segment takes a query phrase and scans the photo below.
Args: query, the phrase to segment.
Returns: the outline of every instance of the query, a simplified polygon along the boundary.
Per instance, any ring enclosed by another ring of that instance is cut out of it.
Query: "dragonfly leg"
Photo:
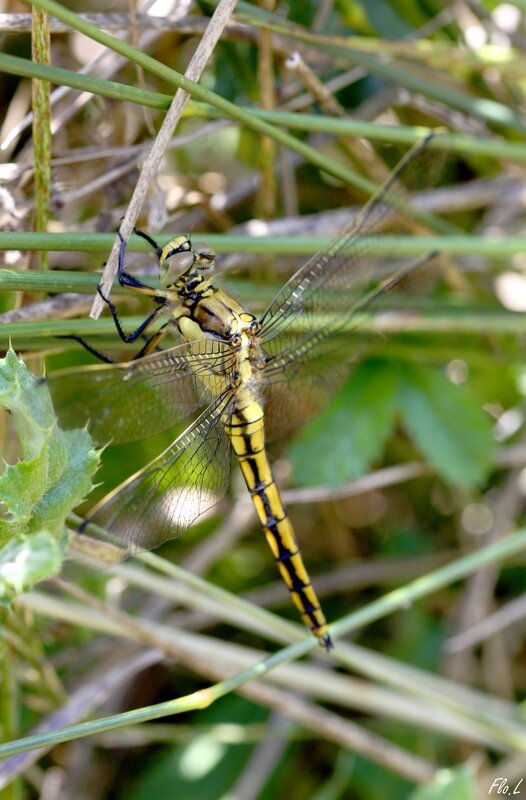
[[[142,336],[147,329],[163,311],[166,299],[164,294],[160,294],[155,290],[139,281],[124,270],[124,261],[126,242],[119,231],[119,236],[121,243],[119,254],[118,273],[118,279],[120,284],[133,290],[150,296],[158,305],[136,329],[127,335],[121,325],[115,305],[103,292],[100,286],[97,287],[97,292],[109,309],[120,338],[126,343],[132,343]],[[159,331],[146,338],[146,342],[140,350],[130,360],[141,358],[154,350],[166,333],[167,322]],[[114,360],[102,353],[87,342],[81,337],[73,335],[57,338],[69,338],[76,341],[100,360],[106,363],[115,363]],[[160,253],[161,249],[156,244],[153,239],[138,229],[133,230],[144,238]]]
[[[126,240],[122,236],[119,230],[118,235],[120,239],[120,244],[118,264],[118,271],[117,276],[120,285],[128,287],[132,289],[150,289],[148,287],[136,278],[125,271],[124,267],[125,257],[125,252],[127,244]]]
[[[124,342],[129,343],[136,341],[147,328],[151,325],[164,309],[164,298],[159,298],[158,302],[162,304],[155,308],[147,318],[139,325],[137,329],[129,334],[125,333],[121,325],[115,306],[111,300],[105,296],[99,286],[97,290],[100,296],[108,307],[110,311],[120,337]]]
[[[139,352],[133,356],[132,360],[136,360],[145,356],[157,349],[158,351],[163,349],[158,347],[158,343],[163,339],[168,331],[170,321],[167,321],[160,329],[147,339],[145,343]]]
[[[118,234],[121,243],[119,251],[118,268],[118,278],[119,284],[144,293],[151,294],[155,297],[156,295],[155,291],[124,270],[124,267],[127,242],[122,236],[119,230]],[[162,248],[146,233],[139,229],[134,227],[133,232],[137,235],[146,240],[152,247],[155,251],[158,258],[162,255]]]
[[[151,336],[143,336],[145,343],[141,349],[137,353],[132,356],[130,360],[136,360],[143,357],[156,350],[162,350],[158,346],[159,342],[163,339],[167,332],[169,321],[162,328]],[[112,364],[117,362],[88,343],[84,338],[77,335],[63,335],[55,338],[66,339],[70,339],[76,341],[90,353],[100,360],[106,363]]]
[[[135,227],[133,229],[134,233],[147,241],[152,247],[155,251],[158,258],[162,255],[162,249],[152,237],[151,237],[145,232]]]
[[[115,363],[113,359],[106,355],[89,344],[86,340],[79,336],[71,334],[73,335],[67,335],[55,337],[62,339],[68,339],[76,341],[80,344],[89,352],[100,360],[106,363],[110,364]]]

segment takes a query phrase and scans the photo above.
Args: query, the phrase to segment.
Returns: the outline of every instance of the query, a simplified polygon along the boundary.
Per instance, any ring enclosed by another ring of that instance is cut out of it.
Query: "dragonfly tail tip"
[[[334,643],[329,633],[325,633],[319,640],[321,645],[326,651],[328,654],[334,647]]]

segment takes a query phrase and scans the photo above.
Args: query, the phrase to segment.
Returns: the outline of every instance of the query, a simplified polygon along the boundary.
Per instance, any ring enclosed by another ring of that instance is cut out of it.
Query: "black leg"
[[[127,244],[119,230],[118,234],[121,242],[120,246],[118,264],[118,281],[120,285],[132,288],[147,289],[147,286],[124,270],[124,263],[126,246]]]
[[[160,351],[163,349],[156,346],[165,337],[168,327],[171,324],[169,320],[155,333],[151,336],[147,338],[145,343],[139,352],[133,356],[132,360],[136,360],[145,356],[156,350]]]
[[[121,243],[119,252],[118,269],[118,280],[121,285],[136,288],[149,288],[133,276],[126,272],[124,268],[125,254],[127,244],[119,230],[118,233]],[[162,248],[146,233],[137,228],[134,227],[133,232],[137,235],[146,240],[152,247],[155,251],[158,258],[162,255]]]
[[[65,339],[69,339],[74,340],[81,344],[86,350],[102,361],[110,364],[115,363],[114,360],[102,353],[92,346],[86,341],[82,337],[75,335],[62,335],[55,338]]]
[[[104,295],[100,287],[97,287],[97,291],[103,300],[108,306],[120,337],[124,342],[129,343],[135,342],[164,309],[164,305],[160,305],[139,325],[137,329],[129,334],[125,333],[122,327],[115,307],[111,300]]]
[[[128,273],[124,269],[126,242],[119,230],[120,245],[118,265],[118,280],[120,285],[124,286],[150,297],[158,305],[135,331],[126,334],[121,325],[115,305],[103,292],[100,286],[97,287],[98,294],[109,308],[120,339],[128,344],[137,340],[162,312],[166,304],[166,296],[160,294]],[[142,357],[152,351],[165,334],[164,327],[146,339],[146,343],[134,357],[136,359]],[[146,240],[155,250],[158,256],[163,252],[157,243],[147,234],[134,227],[134,232]],[[107,358],[78,337],[70,337],[77,340],[87,349],[99,358],[108,363],[114,363],[111,359]]]
[[[143,231],[135,227],[134,226],[133,232],[137,235],[146,240],[152,247],[155,251],[158,258],[162,255],[162,248],[157,244],[153,238]]]
[[[143,336],[145,342],[143,346],[130,360],[136,360],[145,356],[155,350],[160,351],[163,349],[156,346],[163,339],[167,332],[170,322],[167,322],[163,327],[150,336]],[[76,341],[89,352],[97,358],[105,363],[111,364],[118,363],[114,360],[89,344],[86,340],[79,336],[75,335],[63,335],[55,338],[66,339],[70,339]]]

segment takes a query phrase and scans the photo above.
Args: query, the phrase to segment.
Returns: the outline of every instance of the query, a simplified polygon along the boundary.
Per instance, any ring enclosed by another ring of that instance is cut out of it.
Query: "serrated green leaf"
[[[60,431],[64,448],[64,467],[58,479],[51,483],[39,502],[35,505],[29,527],[29,533],[45,528],[59,532],[64,527],[64,521],[68,513],[80,503],[90,492],[93,487],[92,477],[98,468],[100,460],[100,451],[93,448],[91,437],[85,429],[75,429],[70,431]]]
[[[49,459],[41,457],[47,446],[53,463],[60,459],[61,440],[54,434],[56,424],[51,403],[42,402],[38,379],[26,370],[13,351],[9,350],[4,359],[0,359],[0,404],[11,412],[14,425],[20,443],[21,459],[17,464],[6,467],[0,481],[0,495],[3,504],[6,508],[7,531],[11,530],[13,534],[17,533],[30,517],[35,504],[45,491],[50,468]],[[0,541],[5,540],[2,533],[6,526],[0,527]]]
[[[3,359],[0,359],[0,404],[12,413],[15,426],[20,443],[24,458],[32,458],[40,452],[43,442],[49,437],[49,432],[55,424],[55,417],[51,403],[42,402],[42,398],[38,391],[35,391],[42,381],[27,370],[21,360],[17,359],[15,352],[10,348]]]
[[[491,466],[494,446],[491,421],[474,398],[462,387],[454,385],[438,370],[413,364],[404,364],[401,369],[400,402],[404,425],[427,460],[446,481],[472,488],[480,484]]]
[[[60,571],[64,555],[66,539],[60,540],[46,531],[41,531],[37,534],[30,537],[20,535],[14,538],[0,549],[0,604],[6,605],[17,595],[29,589],[37,582],[56,574]]]
[[[11,349],[0,362],[0,404],[10,411],[19,443],[20,457],[17,463],[6,466],[0,480],[1,515],[0,530],[0,596],[5,601],[18,591],[27,590],[35,581],[58,572],[66,544],[65,525],[66,516],[91,491],[93,475],[98,467],[100,454],[94,447],[86,430],[62,431],[58,426],[46,382],[30,373]]]
[[[362,475],[379,455],[394,425],[397,399],[398,377],[389,362],[378,359],[372,359],[361,364],[339,394],[323,413],[305,427],[289,450],[295,478],[302,485],[315,485],[319,484],[338,487],[350,479]]]
[[[463,766],[454,770],[445,769],[438,771],[431,782],[425,786],[418,787],[410,796],[410,800],[475,800],[477,796],[476,791],[476,785],[472,769],[466,766]]]

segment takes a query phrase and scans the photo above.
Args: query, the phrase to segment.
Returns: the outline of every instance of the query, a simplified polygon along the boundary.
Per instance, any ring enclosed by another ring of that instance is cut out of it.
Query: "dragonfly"
[[[391,194],[409,169],[413,175],[418,155],[428,146],[426,141],[410,150],[355,219],[323,250],[306,262],[283,286],[259,319],[214,283],[215,254],[207,245],[193,244],[188,236],[178,236],[162,247],[146,233],[136,230],[153,248],[158,258],[160,289],[150,287],[125,270],[125,242],[121,239],[118,273],[119,284],[153,300],[155,308],[135,331],[125,333],[113,302],[99,290],[113,318],[119,337],[128,344],[143,338],[147,340],[137,354],[126,363],[114,363],[81,339],[81,343],[107,363],[56,372],[46,377],[59,418],[66,427],[87,424],[95,441],[102,444],[136,441],[169,429],[192,414],[197,415],[166,449],[101,500],[84,520],[108,532],[111,540],[129,552],[152,549],[181,534],[227,492],[233,450],[276,564],[306,627],[328,652],[333,646],[327,622],[303,560],[292,524],[274,478],[266,443],[314,414],[346,379],[354,354],[348,347],[348,332],[362,328],[364,315],[380,308],[385,295],[434,254],[401,265],[381,278],[363,262],[362,240],[392,208]],[[161,350],[162,339],[174,329],[181,343]],[[161,317],[162,325],[148,336],[149,328]]]

